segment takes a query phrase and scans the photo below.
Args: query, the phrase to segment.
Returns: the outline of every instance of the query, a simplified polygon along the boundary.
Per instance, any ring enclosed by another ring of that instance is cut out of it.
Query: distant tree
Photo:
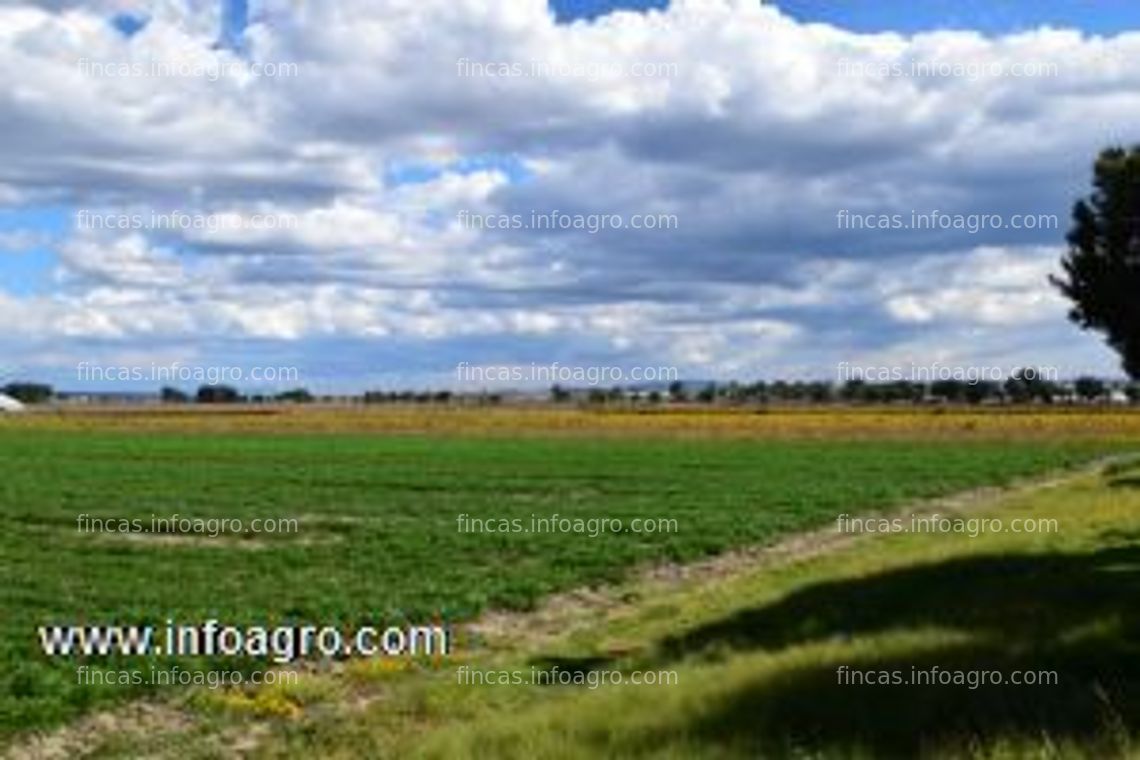
[[[717,392],[718,397],[723,399],[728,402],[734,404],[742,402],[746,396],[746,390],[736,381],[730,381],[729,383],[718,387]]]
[[[931,385],[931,395],[937,398],[940,398],[950,402],[957,402],[966,400],[969,384],[963,380],[951,379],[935,380]]]
[[[902,401],[908,401],[914,403],[920,402],[926,397],[926,388],[924,384],[920,382],[898,381],[893,385],[897,400]]]
[[[186,393],[174,387],[166,386],[161,389],[160,394],[161,402],[166,403],[174,404],[187,403],[190,401],[190,396]]]
[[[1130,403],[1135,404],[1140,403],[1140,384],[1132,383],[1124,387],[1124,392]]]
[[[311,403],[314,399],[313,395],[306,389],[302,388],[299,388],[280,393],[276,396],[276,400],[280,402],[295,403]]]
[[[839,391],[839,395],[842,400],[849,402],[861,402],[866,400],[867,396],[867,383],[861,379],[851,379],[846,382]]]
[[[717,385],[710,383],[701,389],[696,395],[696,400],[701,403],[711,404],[715,401],[717,394]]]
[[[808,385],[801,381],[796,381],[787,386],[787,396],[790,400],[801,401],[809,398]]]
[[[647,400],[650,404],[660,404],[662,400],[662,394],[657,390],[653,390],[648,393]]]
[[[439,391],[434,394],[434,402],[441,404],[446,404],[450,403],[453,397],[453,393],[450,391]]]
[[[685,401],[687,397],[683,383],[680,380],[671,382],[668,388],[669,397],[672,401],[679,402]]]
[[[1103,333],[1109,346],[1120,355],[1123,367],[1132,379],[1140,379],[1140,274],[1140,145],[1127,151],[1119,147],[1103,151],[1093,165],[1093,193],[1076,203],[1072,211],[1073,225],[1067,236],[1069,248],[1061,263],[1065,275],[1049,279],[1073,304],[1068,317],[1083,329]]]
[[[825,382],[813,382],[806,385],[805,389],[806,397],[814,403],[824,403],[830,400],[832,396],[832,388],[830,384]]]
[[[1032,398],[1047,404],[1052,404],[1057,396],[1063,391],[1057,384],[1048,380],[1040,369],[1027,369],[1022,372],[1027,379],[1030,392]]]
[[[196,396],[196,402],[204,404],[236,403],[242,400],[242,396],[235,388],[225,385],[203,385],[198,390]]]
[[[556,384],[550,388],[550,400],[554,403],[563,403],[570,400],[571,396],[571,393],[560,386],[561,385]]]
[[[590,404],[600,405],[606,403],[608,396],[607,392],[597,388],[591,388],[587,395],[587,399]]]
[[[16,382],[4,386],[0,391],[16,400],[26,404],[36,404],[48,402],[55,396],[53,386],[44,384],[25,382]]]
[[[970,404],[977,405],[990,398],[996,398],[999,394],[999,386],[996,382],[983,380],[968,384],[964,394],[965,401]]]
[[[751,399],[763,403],[767,403],[769,399],[769,387],[767,382],[763,381],[758,381],[744,388],[744,394],[747,399]]]
[[[1103,397],[1107,394],[1108,389],[1105,383],[1097,378],[1089,376],[1083,376],[1074,381],[1074,390],[1077,396],[1090,402]]]
[[[1014,403],[1027,403],[1033,399],[1033,390],[1029,387],[1029,383],[1025,377],[1021,376],[1021,370],[1015,368],[1002,385],[1002,390],[1005,393],[1005,397]]]
[[[1006,397],[1014,403],[1027,403],[1031,401],[1038,400],[1051,405],[1059,391],[1056,384],[1045,379],[1043,373],[1039,370],[1031,367],[1014,369],[1002,387]]]

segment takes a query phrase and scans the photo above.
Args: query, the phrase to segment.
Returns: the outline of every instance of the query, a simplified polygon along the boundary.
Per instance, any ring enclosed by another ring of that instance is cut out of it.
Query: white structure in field
[[[0,393],[0,413],[13,412],[19,412],[25,409],[24,405],[20,402],[4,394]]]

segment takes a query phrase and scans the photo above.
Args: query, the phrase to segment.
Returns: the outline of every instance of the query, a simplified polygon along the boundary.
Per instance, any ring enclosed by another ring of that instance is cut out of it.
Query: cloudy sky
[[[919,4],[784,0],[642,0],[622,8],[602,0],[200,0],[0,0],[0,367],[0,378],[38,378],[68,389],[95,385],[77,378],[76,365],[294,366],[310,388],[330,391],[411,385],[456,386],[455,365],[673,366],[689,378],[834,377],[840,361],[863,366],[1054,366],[1062,374],[1117,374],[1117,362],[1096,337],[1071,328],[1046,276],[1056,270],[1071,203],[1087,189],[1091,159],[1104,145],[1140,142],[1140,33],[1140,5],[1122,0],[980,0]],[[851,218],[897,214],[903,228],[852,228]],[[911,213],[928,214],[934,229],[914,229]]]

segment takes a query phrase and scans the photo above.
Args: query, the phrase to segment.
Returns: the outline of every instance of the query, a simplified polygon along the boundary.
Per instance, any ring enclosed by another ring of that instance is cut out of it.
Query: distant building
[[[11,397],[4,394],[0,393],[0,413],[11,413],[24,411],[25,407],[22,403]]]
[[[56,393],[57,402],[64,405],[105,406],[130,406],[151,405],[161,403],[161,398],[157,393],[143,392],[115,391],[70,391]]]

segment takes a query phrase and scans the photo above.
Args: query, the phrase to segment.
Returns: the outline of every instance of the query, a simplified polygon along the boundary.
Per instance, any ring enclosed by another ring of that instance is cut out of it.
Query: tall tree
[[[1121,356],[1123,368],[1133,379],[1140,379],[1140,145],[1129,150],[1114,148],[1103,151],[1094,163],[1093,194],[1076,202],[1073,211],[1073,226],[1067,236],[1069,250],[1061,261],[1064,277],[1050,277],[1052,283],[1074,303],[1069,318],[1081,327],[1103,333],[1108,344]]]
[[[44,403],[51,400],[54,395],[54,389],[50,385],[26,382],[15,382],[0,388],[0,392],[26,404],[33,404]]]

